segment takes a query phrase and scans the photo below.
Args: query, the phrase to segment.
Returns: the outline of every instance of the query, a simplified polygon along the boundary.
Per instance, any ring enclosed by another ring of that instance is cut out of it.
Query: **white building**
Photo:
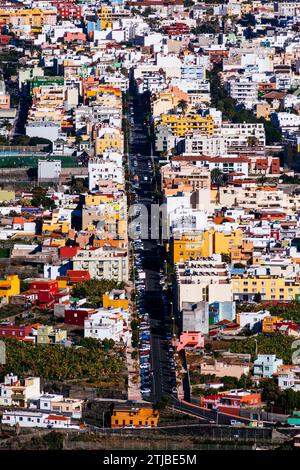
[[[247,107],[251,108],[254,105],[258,98],[258,87],[257,83],[252,81],[250,77],[242,77],[228,80],[227,84],[227,88],[229,95],[239,103],[243,104]]]
[[[264,378],[268,378],[272,377],[272,375],[276,373],[280,365],[281,367],[283,363],[282,359],[277,358],[275,354],[258,354],[256,359],[254,362],[254,368],[253,373],[255,377]]]
[[[2,417],[1,423],[11,426],[18,424],[22,427],[33,428],[40,428],[75,429],[80,429],[80,426],[77,424],[73,424],[70,417],[65,416],[46,413],[30,411],[4,411]]]
[[[103,279],[113,279],[119,282],[126,282],[128,279],[128,261],[127,250],[119,249],[107,249],[100,248],[96,249],[90,249],[80,250],[73,259],[73,270],[88,270],[92,278]]]
[[[121,339],[127,339],[124,333],[124,313],[127,316],[125,312],[123,313],[122,309],[108,309],[102,308],[97,311],[97,313],[90,315],[84,322],[84,337],[94,338],[101,341],[105,339],[111,339],[117,342],[121,341]]]
[[[226,263],[221,262],[221,255],[216,254],[210,257],[193,260],[189,260],[184,263],[177,263],[175,266],[175,287],[176,293],[175,302],[179,311],[181,310],[184,302],[191,302],[196,303],[204,301],[209,303],[218,302],[232,302],[233,298],[232,285]]]
[[[52,142],[56,141],[59,137],[61,128],[60,125],[53,122],[41,121],[35,121],[33,122],[29,122],[26,126],[26,135],[30,137],[38,137],[47,139],[51,141]]]
[[[29,400],[40,396],[40,377],[30,377],[26,378],[22,381],[15,375],[11,374],[7,374],[4,378],[4,383],[0,384],[0,406],[27,406]]]
[[[38,163],[38,180],[39,182],[48,181],[57,181],[59,178],[61,174],[61,161],[59,160],[39,160]]]
[[[109,180],[118,183],[122,184],[124,181],[124,172],[122,166],[118,166],[115,161],[109,159],[99,158],[95,158],[90,160],[89,159],[88,167],[89,189],[91,191],[98,188],[99,180]]]
[[[280,367],[279,367],[277,371],[278,385],[281,390],[291,389],[297,392],[300,392],[300,366],[294,365],[284,365]]]
[[[249,328],[249,330],[260,327],[263,319],[270,316],[270,313],[267,311],[262,311],[260,312],[241,312],[238,314],[239,322],[241,329],[245,328]]]

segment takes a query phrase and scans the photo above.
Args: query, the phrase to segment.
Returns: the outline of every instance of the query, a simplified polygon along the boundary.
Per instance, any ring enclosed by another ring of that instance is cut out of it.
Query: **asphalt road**
[[[151,333],[151,358],[153,377],[151,401],[156,402],[164,395],[172,393],[172,389],[176,384],[175,372],[171,370],[171,367],[169,362],[171,353],[168,350],[169,346],[166,336],[169,332],[169,325],[166,321],[169,311],[169,307],[163,294],[162,287],[160,283],[160,269],[163,268],[163,259],[161,254],[161,250],[157,240],[152,240],[146,239],[144,243],[145,250],[144,255],[144,266],[146,277],[145,290],[145,298],[146,310],[149,314]],[[150,214],[151,199],[154,189],[154,181],[153,183],[154,169],[153,158],[151,155],[151,145],[148,137],[149,131],[145,123],[145,117],[147,109],[143,101],[140,97],[136,97],[133,102],[134,110],[134,117],[131,116],[129,136],[129,164],[132,182],[135,175],[138,175],[140,183],[139,188],[136,192],[136,202],[141,203],[147,206]],[[149,219],[149,231],[151,221]]]

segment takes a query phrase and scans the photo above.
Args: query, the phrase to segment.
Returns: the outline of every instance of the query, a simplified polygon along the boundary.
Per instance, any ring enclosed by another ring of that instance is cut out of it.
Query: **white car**
[[[246,425],[244,423],[237,420],[231,420],[230,423],[231,426],[242,426]]]

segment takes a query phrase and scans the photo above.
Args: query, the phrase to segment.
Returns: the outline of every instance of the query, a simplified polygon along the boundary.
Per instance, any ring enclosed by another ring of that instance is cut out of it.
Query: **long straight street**
[[[160,273],[163,268],[164,260],[159,240],[144,239],[144,268],[146,277],[145,286],[145,307],[150,319],[151,337],[151,362],[152,388],[150,399],[155,402],[161,399],[164,395],[172,393],[176,395],[175,367],[172,365],[173,355],[170,344],[170,326],[168,319],[169,306],[161,287],[160,280]],[[131,181],[138,177],[139,186],[136,190],[136,197],[135,202],[147,206],[149,215],[151,211],[151,205],[154,201],[153,193],[155,185],[154,176],[154,166],[149,137],[149,128],[146,124],[146,118],[147,108],[145,103],[146,99],[136,94],[133,101],[134,116],[131,116],[129,136],[129,160]],[[151,221],[149,217],[149,234]]]

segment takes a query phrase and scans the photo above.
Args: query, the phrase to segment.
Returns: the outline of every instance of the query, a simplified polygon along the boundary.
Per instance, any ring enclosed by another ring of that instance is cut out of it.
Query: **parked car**
[[[245,423],[242,422],[237,420],[231,420],[230,423],[231,426],[245,426]]]

